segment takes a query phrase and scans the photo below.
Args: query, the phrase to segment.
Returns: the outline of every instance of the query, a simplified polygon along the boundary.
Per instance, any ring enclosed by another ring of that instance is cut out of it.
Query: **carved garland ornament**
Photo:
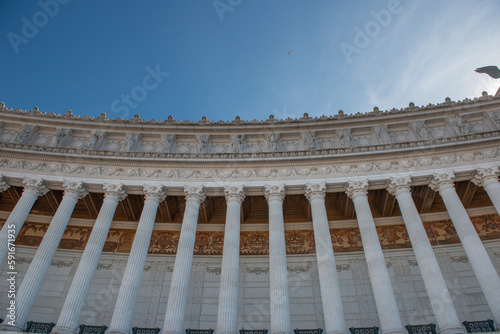
[[[476,152],[467,152],[459,154],[445,155],[438,157],[417,157],[410,160],[369,162],[363,163],[339,165],[333,165],[322,167],[306,167],[300,168],[294,167],[275,169],[241,169],[221,170],[157,169],[137,168],[133,169],[122,167],[115,168],[67,165],[62,163],[52,164],[6,159],[0,160],[0,168],[9,169],[16,171],[23,170],[38,173],[87,177],[116,177],[122,179],[126,178],[169,179],[217,180],[226,181],[241,179],[273,179],[278,178],[299,179],[323,177],[350,176],[358,174],[366,175],[371,174],[389,173],[412,170],[427,170],[434,167],[447,167],[468,165],[477,161],[483,163],[490,161],[497,162],[496,158],[500,155],[499,149]]]

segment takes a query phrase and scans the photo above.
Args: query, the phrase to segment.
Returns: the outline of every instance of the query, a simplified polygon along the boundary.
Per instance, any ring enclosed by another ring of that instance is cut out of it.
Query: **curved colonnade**
[[[419,321],[435,322],[440,333],[465,333],[460,321],[491,318],[500,324],[500,280],[498,274],[500,247],[500,184],[498,177],[500,161],[500,98],[486,95],[481,98],[433,105],[381,112],[376,107],[372,113],[313,118],[306,114],[300,119],[253,121],[209,122],[143,121],[138,116],[130,120],[59,115],[9,109],[1,104],[0,159],[0,211],[5,222],[0,233],[0,261],[3,265],[2,276],[14,272],[20,277],[14,299],[2,301],[6,307],[15,300],[15,321],[9,325],[9,311],[1,330],[23,331],[28,320],[56,322],[53,333],[76,333],[80,323],[109,326],[108,333],[129,333],[131,326],[160,327],[164,333],[183,333],[185,328],[216,327],[217,334],[237,333],[239,329],[268,327],[272,333],[291,333],[294,327],[324,328],[326,333],[347,333],[349,327],[379,326],[382,333],[405,333],[404,323]],[[12,269],[10,245],[16,237],[17,251],[31,258],[21,275],[19,254]],[[387,257],[394,251],[408,263],[401,265],[403,285]],[[47,279],[54,267],[63,268],[64,284],[51,286]],[[343,279],[353,260],[365,273],[365,277]],[[145,291],[143,278],[155,262],[157,277]],[[121,263],[113,273],[101,259]],[[470,287],[452,285],[464,274]],[[40,306],[42,295],[50,296],[46,313]],[[449,270],[450,263],[466,263],[467,271],[456,267]],[[150,302],[161,294],[155,309]],[[309,240],[297,236],[307,230]],[[108,271],[110,275],[99,277],[99,271]],[[149,309],[137,308],[138,300]],[[75,227],[87,226],[84,234]],[[105,285],[106,301],[100,295]],[[438,225],[446,231],[440,236]]]

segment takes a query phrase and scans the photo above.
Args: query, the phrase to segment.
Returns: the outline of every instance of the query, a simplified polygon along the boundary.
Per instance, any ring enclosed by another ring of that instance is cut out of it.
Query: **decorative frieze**
[[[16,259],[16,264],[29,264],[33,261],[31,260],[33,259],[29,258],[20,257]]]
[[[314,235],[312,230],[285,230],[286,250],[288,254],[314,254],[316,251]],[[336,228],[330,230],[333,248],[336,253],[340,252],[363,251],[359,228]],[[269,248],[268,231],[241,231],[240,255],[268,255]],[[423,222],[423,224],[432,245],[439,245],[452,244],[460,242],[450,220]],[[407,248],[411,247],[405,225],[377,226],[377,233],[383,249]],[[197,231],[196,236],[194,255],[221,255],[223,249],[224,233],[220,231]],[[154,230],[151,239],[149,254],[175,254],[177,250],[177,241],[179,237],[179,231]],[[111,229],[106,241],[105,252],[130,253],[134,230],[118,229]],[[496,214],[470,217],[482,240],[494,240],[500,232],[500,217]],[[65,249],[84,250],[90,231],[89,227],[68,226],[58,248]],[[38,246],[38,242],[43,238],[48,225],[41,223],[26,223],[15,242],[20,245]],[[164,262],[148,262],[148,265],[152,265],[173,266]]]
[[[73,130],[71,129],[62,128],[58,128],[53,136],[52,135],[51,142],[51,146],[56,147],[66,147],[71,143],[73,134]]]
[[[458,263],[465,263],[469,262],[468,257],[464,255],[465,256],[450,256],[450,258],[453,262]]]
[[[97,266],[97,270],[107,270],[111,269],[112,265],[113,264],[98,264]]]
[[[306,265],[308,266],[289,266],[287,267],[287,271],[290,273],[300,274],[301,273],[305,273],[309,271],[310,269],[310,265]]]
[[[207,267],[206,270],[206,272],[217,275],[220,275],[221,273],[221,267]]]
[[[54,260],[51,262],[51,266],[54,266],[59,268],[66,267],[71,267],[73,264],[73,262],[69,261]]]
[[[336,270],[337,272],[348,271],[352,268],[351,267],[349,264],[337,264],[336,266]]]
[[[265,274],[269,273],[269,267],[246,267],[245,270],[247,273],[251,273],[254,274],[259,275],[264,273]]]
[[[17,133],[13,141],[14,143],[28,145],[32,143],[36,136],[38,131],[38,125],[23,124],[21,128]]]

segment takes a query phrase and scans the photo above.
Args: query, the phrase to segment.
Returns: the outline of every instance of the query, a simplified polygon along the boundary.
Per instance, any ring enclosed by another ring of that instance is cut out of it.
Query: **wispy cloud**
[[[478,96],[484,89],[493,95],[496,90],[495,83],[480,76],[473,71],[476,67],[493,64],[496,57],[496,63],[500,63],[499,53],[500,49],[500,36],[486,33],[478,35],[479,27],[487,27],[492,21],[492,12],[489,6],[479,7],[474,3],[457,2],[453,7],[440,5],[435,15],[423,16],[422,9],[415,8],[406,12],[404,20],[412,21],[417,19],[421,20],[421,29],[416,31],[409,31],[402,21],[397,24],[391,34],[396,34],[396,30],[404,31],[409,42],[406,46],[406,50],[400,50],[402,45],[391,47],[389,37],[383,43],[387,48],[387,52],[399,52],[399,61],[392,59],[391,64],[387,64],[387,68],[378,68],[383,74],[377,76],[377,81],[365,76],[366,90],[370,103],[386,109],[392,106],[405,106],[411,100],[418,104],[423,104],[441,102],[447,96],[457,99],[468,97]],[[496,27],[500,26],[496,21]]]

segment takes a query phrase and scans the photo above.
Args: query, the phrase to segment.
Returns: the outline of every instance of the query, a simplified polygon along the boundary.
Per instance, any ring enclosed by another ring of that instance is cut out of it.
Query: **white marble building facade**
[[[405,324],[436,323],[439,333],[465,333],[461,322],[491,319],[500,324],[500,224],[495,219],[500,213],[500,98],[484,95],[479,99],[416,107],[352,115],[312,118],[306,114],[300,119],[253,121],[211,122],[204,119],[198,122],[155,121],[110,119],[105,116],[94,118],[39,113],[37,108],[27,112],[0,107],[0,191],[13,197],[13,207],[0,212],[4,224],[0,233],[0,259],[4,278],[15,270],[15,298],[8,297],[10,285],[6,278],[0,281],[0,306],[5,312],[2,330],[23,331],[28,320],[56,323],[52,333],[76,334],[79,324],[108,326],[108,333],[129,333],[131,326],[161,328],[164,333],[183,333],[186,328],[214,328],[217,334],[236,333],[241,329],[269,329],[272,334],[291,333],[293,328],[323,328],[326,334],[347,333],[350,327],[379,326],[381,333],[406,333]],[[223,234],[220,254],[196,255],[199,232]],[[175,254],[152,254],[152,240],[158,231],[176,231]],[[183,197],[182,221],[158,222],[158,215],[168,197]],[[223,223],[202,222],[206,198],[223,197],[225,212]],[[57,249],[63,237],[74,226],[89,227],[83,249]],[[263,232],[267,248],[259,255],[242,253],[242,234],[254,231]],[[109,252],[106,245],[113,230],[135,230],[127,252]],[[265,198],[266,223],[248,223],[245,213],[250,198]],[[309,230],[314,251],[290,253],[290,232]],[[74,216],[91,192],[104,194],[94,217]],[[383,241],[379,230],[385,226],[397,226],[410,248]],[[426,226],[449,220],[454,229],[445,233],[446,243],[433,242]],[[302,196],[306,218],[290,217],[285,201],[291,196]],[[337,253],[339,229],[348,229],[360,237],[350,245],[357,245]],[[345,199],[345,219],[332,219],[330,194]],[[35,203],[50,192],[54,215],[32,211]],[[131,194],[142,198],[137,215],[129,212],[135,206],[121,207]],[[45,224],[43,236],[26,237],[29,224]],[[423,203],[417,203],[416,187],[426,188]],[[10,267],[12,240],[16,238],[14,269]],[[132,220],[117,219],[117,210],[124,210]],[[15,320],[9,318],[8,305],[16,304]],[[435,210],[422,210],[436,198]],[[476,218],[489,216],[480,229]]]

